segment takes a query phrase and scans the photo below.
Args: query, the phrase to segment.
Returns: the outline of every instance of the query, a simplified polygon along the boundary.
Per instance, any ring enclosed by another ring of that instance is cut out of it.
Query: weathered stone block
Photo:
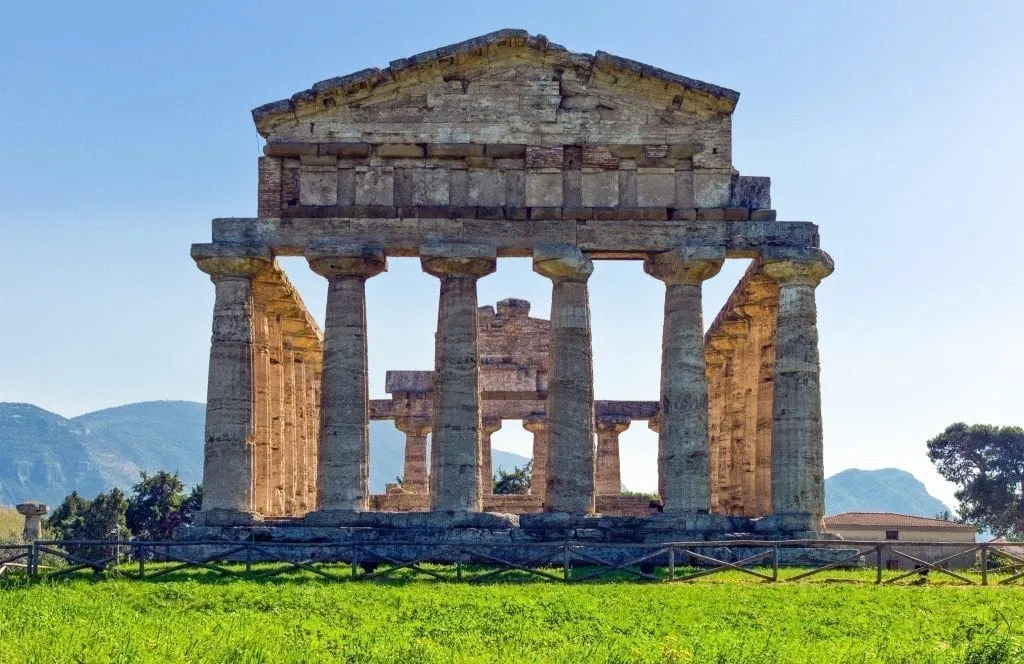
[[[350,206],[355,204],[355,170],[351,168],[342,168],[338,170],[338,205],[343,206]]]
[[[582,205],[582,196],[581,192],[582,184],[582,174],[580,170],[567,170],[563,172],[563,206],[578,207]]]
[[[728,206],[731,194],[731,184],[732,176],[731,172],[698,169],[693,171],[694,201],[694,206],[698,208],[723,208]]]
[[[675,208],[694,208],[693,171],[681,171],[677,170],[675,174]]]
[[[418,144],[381,144],[376,147],[376,153],[378,157],[385,158],[422,158],[425,154],[424,146],[419,145]]]
[[[618,205],[626,207],[637,207],[637,173],[635,169],[633,170],[620,170],[618,173],[618,184],[619,192],[618,196],[619,200]]]
[[[582,168],[596,168],[617,170],[619,166],[619,158],[612,154],[608,146],[598,145],[584,145],[582,148]]]
[[[450,205],[457,206],[466,206],[471,205],[469,198],[469,172],[464,169],[454,169],[449,171],[449,193]]]
[[[560,207],[563,202],[563,179],[561,171],[551,172],[544,172],[528,171],[526,176],[525,197],[525,206],[530,207]]]
[[[484,157],[484,144],[445,144],[431,143],[426,145],[426,153],[428,157],[442,158]]]
[[[673,220],[688,221],[692,221],[697,219],[697,210],[690,208],[677,208],[672,211],[671,218]]]
[[[527,146],[525,152],[526,168],[562,168],[564,161],[563,146]]]
[[[610,154],[619,159],[635,159],[642,156],[642,145],[631,145],[613,144],[608,146],[607,145]]]
[[[437,169],[425,168],[402,169],[402,177],[398,179],[396,191],[399,204],[423,206],[435,206],[448,205],[450,201],[449,194],[449,170],[441,168]]]
[[[725,216],[724,209],[720,208],[698,208],[696,211],[697,220],[724,220]]]
[[[258,207],[257,216],[262,217],[271,217],[279,215],[282,207],[281,193],[282,166],[280,158],[260,157],[258,161]]]
[[[267,143],[263,149],[264,155],[270,157],[295,157],[301,155],[317,155],[317,145],[314,143],[290,142],[272,142]]]
[[[749,210],[744,207],[733,207],[724,209],[724,219],[731,221],[745,221],[749,219]]]
[[[354,143],[332,142],[320,144],[318,154],[323,155],[331,155],[344,158],[365,158],[369,156],[371,147],[368,143]]]
[[[487,157],[496,158],[524,158],[526,151],[526,146],[519,144],[487,144],[485,148],[485,153]]]
[[[770,186],[770,178],[766,177],[737,176],[732,177],[732,190],[730,203],[731,207],[741,207],[751,209],[766,209],[771,208]]]
[[[488,206],[504,206],[506,199],[506,184],[502,171],[478,170],[468,170],[468,202],[473,205]]]
[[[525,207],[526,172],[522,170],[506,170],[502,171],[505,182],[505,192],[506,201],[505,205],[509,207]]]
[[[604,171],[600,172],[582,172],[581,194],[582,204],[585,207],[613,207],[619,205],[620,189],[619,185],[620,173],[616,171]]]
[[[357,205],[383,205],[390,206],[394,204],[394,178],[393,169],[380,167],[368,168],[362,167],[356,169],[356,192],[355,201]]]
[[[337,205],[337,169],[305,168],[300,171],[299,184],[299,204],[304,205]]]
[[[558,220],[562,218],[562,208],[558,207],[533,207],[529,209],[529,218],[532,220]]]
[[[637,169],[637,206],[642,207],[674,207],[676,202],[675,187],[675,174],[673,169]]]
[[[777,217],[777,211],[772,209],[756,209],[750,211],[750,219],[758,221],[776,221]]]

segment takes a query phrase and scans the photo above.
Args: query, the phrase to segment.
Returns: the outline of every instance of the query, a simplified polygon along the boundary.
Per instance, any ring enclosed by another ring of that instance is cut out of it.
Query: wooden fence
[[[895,584],[910,579],[921,583],[929,574],[944,575],[961,584],[988,586],[995,575],[997,585],[1012,585],[1024,577],[1024,558],[1018,556],[1019,543],[973,543],[821,540],[748,540],[677,542],[654,544],[604,544],[573,541],[507,545],[398,542],[337,543],[223,542],[39,541],[32,544],[0,544],[0,575],[55,579],[86,571],[101,576],[131,579],[158,579],[185,570],[204,570],[228,578],[266,579],[301,570],[331,581],[385,579],[404,569],[414,575],[438,580],[478,583],[516,572],[551,582],[581,582],[616,573],[621,577],[663,582],[688,582],[733,570],[766,582],[796,582],[840,568],[875,569],[875,584]],[[806,551],[832,550],[832,560],[824,565],[784,564]],[[975,572],[949,569],[950,561],[973,555]],[[920,550],[940,547],[953,553],[927,561]],[[908,569],[889,569],[892,559],[903,561]],[[448,565],[429,564],[443,559]]]

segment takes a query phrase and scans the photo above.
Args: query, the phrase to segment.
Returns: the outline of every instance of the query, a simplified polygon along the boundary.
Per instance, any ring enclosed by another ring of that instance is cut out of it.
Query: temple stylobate
[[[192,256],[215,285],[204,472],[204,504],[196,536],[212,536],[230,529],[268,527],[276,538],[352,537],[356,528],[519,533],[539,539],[581,536],[581,528],[622,541],[626,519],[634,541],[745,532],[802,537],[819,533],[823,507],[822,437],[815,288],[833,269],[812,222],[779,221],[771,207],[769,178],[738,175],[731,161],[731,120],[739,93],[605,53],[579,54],[521,30],[505,30],[325,82],[252,112],[266,145],[259,161],[258,217],[214,219],[212,243],[192,245]],[[657,402],[600,401],[594,393],[588,279],[604,260],[634,260],[665,286],[660,398]],[[434,372],[390,372],[387,400],[369,400],[367,375],[366,283],[397,258],[414,257],[439,286]],[[663,513],[648,516],[648,500],[620,495],[618,436],[637,419],[658,432],[658,486]],[[490,435],[509,419],[521,420],[535,440],[533,487],[523,496],[491,495]],[[529,317],[529,303],[512,299],[480,308],[476,283],[496,270],[498,257],[530,257],[534,271],[551,281],[550,320]],[[403,482],[379,496],[369,492],[369,420],[390,418],[407,437]],[[325,327],[320,330],[274,259],[302,255],[328,288]],[[706,333],[702,317],[702,286],[729,258],[752,259],[748,270]]]

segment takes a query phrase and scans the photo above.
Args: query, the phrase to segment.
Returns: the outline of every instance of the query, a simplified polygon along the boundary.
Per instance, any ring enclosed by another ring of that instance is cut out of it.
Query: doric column
[[[427,455],[427,436],[431,430],[431,424],[428,417],[402,417],[395,419],[395,427],[405,434],[406,438],[404,454],[404,466],[402,488],[407,492],[420,494],[428,492]]]
[[[738,338],[726,335],[724,330],[719,330],[716,335],[708,340],[708,347],[721,358],[722,364],[717,376],[709,392],[710,415],[716,424],[713,428],[713,439],[716,448],[717,464],[717,473],[714,477],[718,487],[718,513],[726,515],[738,515],[740,501],[739,490],[733,470],[735,462],[733,432],[735,411],[733,407],[732,392],[736,362],[736,349]]]
[[[748,380],[749,359],[746,355],[750,324],[745,318],[728,318],[722,322],[721,330],[731,341],[733,349],[728,368],[728,389],[725,402],[728,426],[723,436],[730,447],[730,485],[733,489],[733,508],[731,514],[751,516],[754,500],[754,442],[747,434],[748,390],[751,386]]]
[[[721,386],[725,360],[724,354],[709,346],[705,346],[705,361],[709,395],[708,407],[709,419],[709,468],[711,511],[716,514],[724,513],[722,506],[722,490],[720,480],[720,460],[722,443],[721,436]]]
[[[484,495],[493,494],[493,458],[491,440],[493,434],[501,429],[502,423],[501,418],[492,416],[481,417],[481,435],[480,456],[481,490]]]
[[[439,308],[435,357],[435,379],[432,444],[432,474],[431,509],[437,511],[464,512],[481,511],[482,493],[480,483],[480,405],[477,337],[477,279],[494,272],[496,264],[496,250],[492,247],[476,245],[440,244],[421,247],[420,256],[424,271],[440,279]]]
[[[785,251],[775,250],[762,256],[762,271],[779,284],[779,300],[777,313],[772,448],[772,498],[774,514],[785,517],[785,528],[819,531],[824,510],[823,445],[820,390],[820,371],[816,317],[815,287],[834,270],[832,259],[823,251],[815,249]]]
[[[663,332],[659,446],[659,475],[664,477],[662,498],[666,512],[708,512],[710,507],[708,412],[708,390],[704,360],[702,308],[702,282],[718,273],[725,258],[724,247],[710,246],[706,247],[681,247],[671,251],[652,255],[645,260],[644,271],[666,283],[666,289]]]
[[[317,511],[363,511],[367,510],[369,462],[367,357],[365,302],[365,281],[386,269],[386,258],[380,249],[362,246],[314,245],[305,252],[312,270],[329,279],[324,335],[317,479]]]
[[[284,469],[284,490],[285,500],[284,511],[286,515],[295,516],[298,512],[296,485],[298,475],[296,441],[296,370],[294,352],[291,338],[286,338],[283,343],[282,366],[283,381],[282,386],[282,401]]]
[[[549,428],[546,415],[535,414],[524,417],[522,421],[523,428],[532,433],[533,438],[530,494],[542,498],[546,496],[547,477]]]
[[[534,248],[533,271],[552,279],[550,359],[551,363],[547,404],[549,436],[545,510],[549,511],[585,514],[594,512],[594,423],[592,350],[587,282],[593,271],[592,260],[574,246],[559,245]]]
[[[271,268],[273,259],[268,255],[246,255],[241,248],[235,256],[213,245],[193,245],[192,254],[200,269],[210,275],[215,287],[215,298],[209,366],[205,431],[203,480],[204,491],[202,512],[223,511],[253,514],[254,510],[254,383],[253,276]]]
[[[600,416],[596,418],[597,443],[595,481],[597,495],[621,495],[620,453],[619,442],[619,435],[630,427],[631,421],[630,417],[618,416]]]

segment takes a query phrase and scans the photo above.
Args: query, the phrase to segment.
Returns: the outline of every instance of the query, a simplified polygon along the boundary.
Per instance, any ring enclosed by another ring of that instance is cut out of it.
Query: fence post
[[[675,576],[675,553],[674,546],[670,545],[669,549],[668,568],[669,580],[674,580]]]
[[[779,558],[779,548],[777,542],[773,543],[772,552],[772,582],[778,582]]]
[[[26,570],[30,578],[37,576],[38,572],[37,558],[38,556],[37,546],[35,542],[31,542],[27,553]]]
[[[988,543],[984,541],[981,545],[980,557],[981,567],[982,585],[987,587],[988,583]]]
[[[877,562],[876,571],[876,584],[881,584],[882,580],[883,572],[882,566],[883,554],[883,545],[878,545],[876,548],[876,558]]]

